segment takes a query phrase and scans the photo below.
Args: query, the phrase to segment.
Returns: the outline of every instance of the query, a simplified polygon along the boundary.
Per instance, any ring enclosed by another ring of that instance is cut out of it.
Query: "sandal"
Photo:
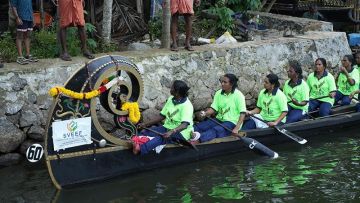
[[[30,62],[38,62],[39,61],[38,58],[31,56],[33,55],[29,55],[24,57]]]
[[[175,52],[179,51],[178,47],[173,44],[172,44],[170,49],[171,51],[175,51]]]
[[[63,60],[66,61],[72,61],[71,57],[67,54],[63,54],[59,57]]]
[[[21,65],[25,65],[29,63],[29,61],[25,58],[21,56],[22,57],[17,57],[17,58],[16,62]]]
[[[185,46],[184,48],[189,51],[194,51],[194,49],[191,45],[189,46]]]
[[[86,52],[83,52],[83,56],[87,58],[88,59],[93,59],[96,57],[88,51],[84,51]]]

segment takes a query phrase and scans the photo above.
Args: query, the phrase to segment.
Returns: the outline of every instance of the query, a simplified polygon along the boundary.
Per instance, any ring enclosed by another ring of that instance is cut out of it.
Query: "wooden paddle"
[[[197,151],[198,151],[198,148],[196,146],[185,140],[177,139],[176,141],[180,144],[185,145],[183,146],[187,146]],[[145,129],[156,134],[161,136],[165,138],[166,139],[168,139],[163,136],[165,135],[152,129],[151,128],[143,127],[143,129]]]
[[[280,155],[274,151],[270,149],[264,145],[252,138],[250,138],[244,137],[238,134],[234,134],[246,145],[247,145],[250,149],[259,151],[259,152],[272,158],[276,158]],[[209,119],[222,127],[230,132],[232,132],[232,130],[228,128],[216,120],[210,117],[207,118]]]
[[[302,138],[291,132],[283,128],[279,128],[278,126],[273,126],[273,128],[274,128],[279,132],[284,135],[285,135],[291,139],[299,143],[300,144],[304,144],[308,141],[306,139]],[[268,122],[264,120],[255,116],[251,115],[249,116],[260,121],[264,123],[266,123]]]

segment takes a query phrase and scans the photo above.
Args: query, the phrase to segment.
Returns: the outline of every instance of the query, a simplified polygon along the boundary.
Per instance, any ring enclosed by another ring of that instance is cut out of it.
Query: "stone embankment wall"
[[[278,74],[283,82],[287,78],[286,71],[289,60],[297,60],[302,64],[305,76],[310,72],[316,58],[322,57],[328,60],[330,69],[335,70],[342,56],[351,53],[345,33],[326,32],[322,29],[329,23],[317,23],[319,32],[310,32],[290,38],[285,38],[278,36],[271,39],[226,45],[207,45],[196,47],[196,51],[190,52],[183,50],[176,52],[170,52],[166,50],[151,50],[132,52],[112,53],[126,56],[138,66],[143,76],[145,86],[144,97],[140,104],[143,110],[143,116],[145,120],[157,113],[165,100],[170,95],[169,90],[172,80],[179,79],[185,80],[191,88],[190,97],[197,111],[208,106],[215,91],[220,88],[219,77],[225,73],[233,73],[239,77],[239,89],[246,95],[247,105],[253,104],[259,91],[263,86],[263,79],[270,72]],[[14,64],[5,64],[6,67],[0,70],[0,165],[7,165],[18,162],[21,158],[28,146],[35,142],[40,143],[44,142],[45,128],[48,111],[51,105],[52,99],[47,93],[50,88],[56,85],[63,85],[76,69],[86,63],[84,58],[73,58],[73,62],[65,62],[58,59],[49,59],[25,66],[21,66]],[[287,22],[298,19],[286,16]]]

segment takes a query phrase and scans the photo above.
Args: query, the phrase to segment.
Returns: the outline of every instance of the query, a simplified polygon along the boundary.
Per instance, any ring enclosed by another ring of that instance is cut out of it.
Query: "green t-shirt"
[[[223,93],[222,95],[222,90],[218,90],[215,94],[213,102],[211,106],[217,113],[216,118],[222,122],[227,121],[234,123],[236,125],[242,112],[246,113],[246,107],[245,98],[244,96],[239,90],[235,89],[236,90],[232,93],[228,94]]]
[[[269,122],[277,120],[283,112],[287,112],[288,110],[287,103],[287,99],[285,95],[279,88],[273,90],[273,92],[266,92],[266,89],[261,90],[257,101],[257,107],[261,109],[260,115],[261,115],[264,120]],[[281,121],[285,123],[286,117]]]
[[[329,72],[325,71],[323,75],[320,79],[320,80],[315,76],[314,72],[309,75],[307,79],[307,83],[309,87],[310,91],[310,99],[313,99],[329,95],[330,92],[336,91],[336,87],[334,77]],[[334,103],[334,99],[329,97],[324,97],[326,98],[319,99],[319,101],[331,103],[329,104],[333,105]]]
[[[186,140],[190,139],[191,135],[191,132],[194,131],[193,128],[193,110],[194,112],[193,106],[189,99],[187,97],[185,102],[178,104],[175,105],[172,100],[174,96],[170,96],[167,101],[165,105],[160,113],[165,117],[164,127],[170,130],[175,128],[179,126],[182,122],[186,122],[190,124],[186,128],[180,132],[182,135]]]
[[[344,95],[350,95],[350,93],[358,89],[359,87],[359,73],[357,69],[355,68],[354,67],[350,73],[349,71],[349,75],[355,82],[354,86],[349,83],[347,78],[345,74],[343,73],[341,73],[339,74],[337,82],[338,90],[340,92]]]
[[[307,104],[304,106],[298,106],[291,102],[288,101],[292,101],[292,98],[296,99],[299,103],[305,101],[309,101],[309,88],[305,81],[301,80],[300,79],[301,83],[296,85],[297,86],[291,87],[289,84],[290,80],[287,80],[283,88],[284,93],[287,98],[288,104],[295,109],[299,109],[305,111],[309,110],[308,109],[308,104]]]

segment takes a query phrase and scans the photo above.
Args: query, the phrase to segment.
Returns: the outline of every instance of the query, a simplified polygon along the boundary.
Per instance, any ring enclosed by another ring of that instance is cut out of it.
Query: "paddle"
[[[277,126],[273,126],[277,131],[286,136],[299,143],[300,144],[304,144],[308,141],[306,139],[302,138],[291,132],[283,128],[281,129]],[[251,115],[249,116],[260,121],[264,123],[266,123],[268,122],[264,120],[255,116]]]
[[[196,146],[185,140],[177,139],[178,143],[184,145],[184,146],[188,146],[193,149],[197,151],[198,151],[198,148]],[[166,139],[164,136],[165,135],[150,128],[144,127],[143,127],[143,129],[145,129],[156,134],[161,136],[165,138]]]
[[[322,96],[317,98],[309,99],[310,100],[317,100],[329,97],[329,95],[325,96]],[[293,100],[287,102],[288,104],[293,102],[291,101]]]
[[[236,134],[237,137],[247,145],[250,149],[259,151],[260,152],[272,158],[276,158],[279,156],[278,153],[275,152],[259,142],[254,139],[245,137],[240,136],[242,135]],[[210,117],[207,118],[209,119],[222,127],[227,130],[231,132],[232,132],[232,130],[221,124],[221,123],[214,119]]]

